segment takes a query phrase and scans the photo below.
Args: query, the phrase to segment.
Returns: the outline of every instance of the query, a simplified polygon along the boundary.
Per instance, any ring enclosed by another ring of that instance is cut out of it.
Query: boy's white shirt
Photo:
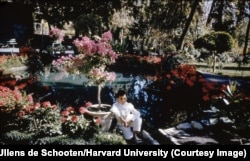
[[[119,117],[121,117],[127,121],[133,120],[131,121],[134,121],[137,117],[141,117],[140,116],[139,110],[138,112],[134,107],[133,104],[127,102],[123,105],[117,102],[115,102],[110,110],[115,116],[117,119],[119,124],[123,124],[120,122],[119,121]]]

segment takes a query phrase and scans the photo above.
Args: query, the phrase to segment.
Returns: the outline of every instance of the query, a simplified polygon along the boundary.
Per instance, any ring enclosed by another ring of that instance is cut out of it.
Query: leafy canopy
[[[220,32],[212,32],[201,37],[197,39],[194,43],[195,48],[204,48],[210,51],[216,51],[218,53],[222,53],[226,51],[230,51],[233,47],[234,43],[233,37],[228,33],[227,32],[223,32],[219,31]]]

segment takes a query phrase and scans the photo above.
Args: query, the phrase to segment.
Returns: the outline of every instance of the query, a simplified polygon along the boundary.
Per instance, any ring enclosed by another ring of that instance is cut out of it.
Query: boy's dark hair
[[[126,91],[124,90],[118,90],[117,94],[115,95],[116,97],[117,98],[126,94]]]

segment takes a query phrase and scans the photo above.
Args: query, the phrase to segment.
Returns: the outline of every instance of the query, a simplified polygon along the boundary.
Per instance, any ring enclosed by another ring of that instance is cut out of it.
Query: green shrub
[[[36,134],[36,136],[40,137],[49,136],[53,136],[62,134],[61,129],[61,118],[60,111],[57,106],[58,105],[53,105],[48,101],[46,101],[41,104],[40,103],[36,103],[35,105],[30,107],[30,109],[27,108],[25,113],[22,118],[25,122],[28,122],[28,126],[27,130],[31,132]]]
[[[102,132],[98,133],[97,132],[91,140],[90,143],[96,145],[126,145],[126,142],[122,135],[118,133]]]
[[[16,130],[12,130],[12,131],[7,132],[3,134],[4,144],[29,144],[31,143],[33,139],[34,133],[25,132],[21,132]]]
[[[85,140],[83,139],[85,138],[71,138],[65,135],[59,135],[61,136],[56,136],[50,137],[50,136],[37,139],[33,144],[38,145],[85,145],[87,144]]]

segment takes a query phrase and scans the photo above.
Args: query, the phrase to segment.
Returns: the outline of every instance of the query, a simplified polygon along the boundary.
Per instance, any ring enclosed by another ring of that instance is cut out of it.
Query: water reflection
[[[149,91],[147,87],[152,83],[152,81],[143,77],[137,76],[135,76],[132,82],[131,86],[128,91],[128,101],[131,101],[134,105],[134,106],[140,110],[142,117],[148,125],[148,126],[152,126],[156,128],[157,127],[162,125],[159,125],[159,119],[161,123],[161,112],[160,110],[162,102],[162,98]]]
[[[148,85],[152,83],[152,81],[140,76],[133,76],[131,75],[127,77],[120,76],[116,82],[107,85],[102,89],[101,96],[102,103],[109,104],[113,104],[115,101],[115,94],[119,89],[123,89],[127,91],[128,95],[128,101],[134,104],[135,107],[141,111],[142,116],[147,124],[151,125],[155,123],[155,117],[159,117],[158,108],[157,102],[162,101],[159,97],[153,94],[151,94],[146,90]],[[85,79],[81,78],[77,81],[77,80],[70,81],[67,77],[65,80],[56,81],[54,78],[52,73],[48,79],[42,81],[43,86],[47,86],[48,90],[44,91],[39,95],[41,95],[40,99],[41,101],[45,100],[49,100],[53,103],[59,103],[62,108],[65,108],[69,106],[78,107],[83,105],[90,100],[93,104],[97,103],[97,86],[88,86],[81,82]]]

